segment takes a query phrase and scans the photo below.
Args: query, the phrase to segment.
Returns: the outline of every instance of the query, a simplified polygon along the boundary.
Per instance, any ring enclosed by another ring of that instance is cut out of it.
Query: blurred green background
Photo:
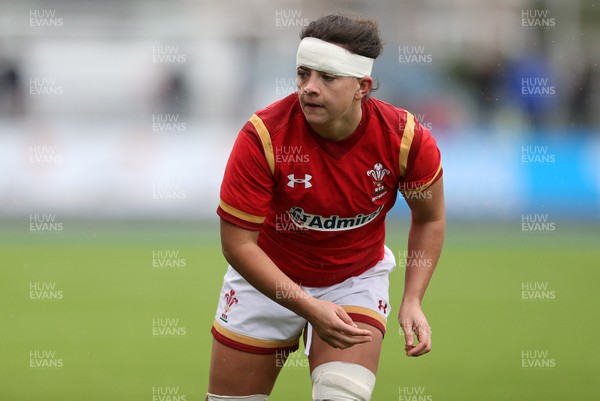
[[[210,329],[226,264],[220,253],[217,227],[213,224],[167,223],[114,223],[65,221],[61,232],[33,233],[20,222],[3,223],[0,232],[0,302],[3,306],[0,342],[0,401],[109,400],[202,400],[206,390],[211,338]],[[395,318],[390,318],[373,400],[596,400],[600,395],[597,373],[600,369],[600,355],[596,341],[599,328],[595,290],[600,274],[596,268],[600,256],[598,227],[557,222],[554,232],[532,234],[522,232],[520,226],[449,224],[444,253],[425,298],[424,309],[432,327],[434,351],[422,358],[409,359],[403,355],[403,341]],[[305,356],[295,353],[282,372],[270,399],[296,401],[310,399],[310,380]],[[393,220],[388,226],[388,245],[398,256],[405,250],[407,226]],[[403,272],[401,265],[392,274],[391,300],[395,315],[402,292]],[[29,288],[33,282],[62,293],[62,300],[33,299]],[[171,322],[171,335],[154,335],[153,319]],[[57,368],[31,368],[32,364],[63,365]],[[528,285],[529,298],[521,292]]]

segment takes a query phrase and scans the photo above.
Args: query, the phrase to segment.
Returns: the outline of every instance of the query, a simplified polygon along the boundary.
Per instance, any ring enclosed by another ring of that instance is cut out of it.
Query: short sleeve
[[[240,227],[251,230],[259,230],[269,211],[274,184],[273,177],[268,165],[260,141],[248,123],[238,135],[227,163],[220,191],[220,202],[217,211],[218,215],[225,220]]]
[[[418,192],[423,191],[439,179],[442,175],[441,154],[435,140],[427,128],[423,127],[415,118],[414,123],[414,134],[410,149],[406,166],[406,171],[399,184],[399,188],[401,192]]]

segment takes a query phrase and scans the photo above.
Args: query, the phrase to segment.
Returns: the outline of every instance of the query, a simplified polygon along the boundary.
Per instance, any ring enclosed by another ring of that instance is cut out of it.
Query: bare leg
[[[213,339],[208,392],[217,395],[244,396],[258,394],[270,394],[280,371],[289,353],[266,354],[268,355],[248,353],[231,348]]]
[[[373,342],[359,344],[344,350],[334,348],[329,345],[319,338],[317,334],[313,331],[312,336],[312,342],[309,357],[310,370],[324,363],[336,361],[353,363],[361,365],[368,369],[376,375],[381,349],[383,336],[381,332],[376,328],[365,323],[357,322],[356,324],[361,328],[371,330]]]

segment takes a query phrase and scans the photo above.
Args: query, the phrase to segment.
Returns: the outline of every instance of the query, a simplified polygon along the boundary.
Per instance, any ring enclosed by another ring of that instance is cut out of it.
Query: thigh
[[[355,323],[361,328],[371,330],[373,341],[368,343],[360,344],[343,350],[334,348],[319,338],[317,334],[313,330],[309,354],[309,362],[311,372],[316,367],[324,363],[336,361],[353,363],[358,364],[370,370],[375,374],[377,370],[382,345],[383,335],[379,329],[366,323],[359,322]]]
[[[230,267],[225,276],[213,324],[212,332],[215,339],[225,345],[240,351],[257,354],[267,354],[287,350],[295,350],[298,346],[298,341],[306,321],[289,310],[283,307],[259,292]]]
[[[383,259],[370,269],[358,276],[352,277],[339,284],[324,288],[308,288],[307,292],[316,298],[329,301],[342,306],[355,323],[364,323],[375,327],[385,334],[387,319],[391,311],[389,296],[389,275],[396,265],[392,252],[386,247]]]
[[[208,392],[216,395],[243,396],[258,394],[270,394],[273,388],[276,379],[290,351],[279,352],[272,354],[257,354],[241,351],[227,346],[213,339]]]
[[[298,348],[298,341],[306,321],[300,317],[266,297],[244,280],[235,270],[230,267],[224,279],[212,329],[213,337],[209,384],[209,392],[218,395],[240,396],[256,394],[270,394],[274,383],[290,352]]]
[[[389,273],[395,268],[395,260],[392,252],[386,247],[383,259],[370,269],[361,275],[351,278],[339,284],[323,289],[309,289],[314,296],[318,298],[328,300],[342,306],[355,323],[361,328],[371,330],[373,341],[369,343],[360,344],[344,350],[337,349],[330,346],[318,337],[316,333],[312,332],[309,354],[309,360],[311,371],[317,366],[327,362],[339,361],[359,364],[376,373],[384,334],[386,329],[387,318],[390,313],[389,298]]]

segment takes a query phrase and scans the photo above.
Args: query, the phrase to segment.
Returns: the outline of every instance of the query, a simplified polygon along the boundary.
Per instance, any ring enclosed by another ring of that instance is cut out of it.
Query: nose
[[[318,74],[315,70],[311,71],[309,76],[301,85],[301,91],[305,94],[316,94],[319,92],[318,81]]]

